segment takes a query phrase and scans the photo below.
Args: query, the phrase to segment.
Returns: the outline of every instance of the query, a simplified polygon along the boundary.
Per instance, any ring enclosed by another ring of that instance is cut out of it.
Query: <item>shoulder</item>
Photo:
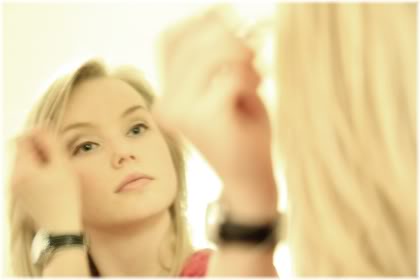
[[[202,277],[206,275],[208,263],[210,257],[213,252],[213,250],[209,249],[203,249],[195,252],[189,257],[184,265],[184,266],[180,275],[182,277]]]

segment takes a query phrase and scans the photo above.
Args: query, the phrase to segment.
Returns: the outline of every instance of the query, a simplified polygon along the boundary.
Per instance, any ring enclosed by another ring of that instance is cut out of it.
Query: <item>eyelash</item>
[[[72,154],[74,156],[78,155],[82,147],[88,144],[92,144],[99,145],[95,143],[90,141],[86,141],[76,146],[73,151]],[[149,128],[146,124],[142,123],[138,123],[131,127],[129,131],[130,132],[135,128],[143,128],[146,132]],[[140,133],[139,133],[135,135],[142,134]],[[88,152],[87,150],[86,153]]]
[[[144,129],[146,132],[149,128],[146,124],[142,123],[138,123],[136,124],[132,127],[131,127],[130,131],[131,131],[135,128],[140,128],[140,127]]]

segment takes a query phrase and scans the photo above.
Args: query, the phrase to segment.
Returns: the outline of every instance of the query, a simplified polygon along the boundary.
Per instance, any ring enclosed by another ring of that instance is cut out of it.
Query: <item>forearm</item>
[[[73,247],[63,247],[56,250],[53,254],[49,262],[44,266],[42,274],[47,277],[62,276],[90,276],[87,253],[87,246],[75,246]],[[68,233],[72,234],[73,233],[77,234],[83,232],[83,228],[80,219],[80,214],[74,215],[78,211],[74,210],[69,216],[61,215],[61,219],[48,219],[49,222],[44,224],[44,228],[53,233],[64,234]]]
[[[68,248],[62,249],[56,252],[50,262],[44,267],[43,272],[43,276],[49,277],[64,276],[75,276],[86,277],[90,276],[88,264],[87,253],[85,249],[81,247],[75,247],[73,248]]]
[[[237,222],[243,224],[252,224],[250,225],[263,224],[271,221],[277,216],[278,194],[276,183],[274,176],[271,170],[267,170],[267,174],[260,179],[252,181],[250,180],[245,181],[237,180],[224,180],[224,187],[221,199],[223,203],[228,209],[230,217]]]
[[[247,247],[244,245],[230,245],[219,248],[210,259],[207,276],[221,276],[250,277],[254,276],[259,277],[265,276],[270,277],[278,277],[277,273],[273,263],[274,248],[269,250],[255,247]]]
[[[236,223],[254,225],[261,225],[273,221],[277,216],[277,191],[274,178],[273,176],[268,176],[263,181],[252,183],[256,185],[242,183],[241,185],[233,185],[240,184],[231,181],[229,186],[226,184],[222,198],[224,203],[229,207],[229,217]],[[227,244],[219,247],[210,260],[208,272],[208,276],[278,276],[273,263],[274,247],[269,245],[261,245],[261,246],[241,244]]]

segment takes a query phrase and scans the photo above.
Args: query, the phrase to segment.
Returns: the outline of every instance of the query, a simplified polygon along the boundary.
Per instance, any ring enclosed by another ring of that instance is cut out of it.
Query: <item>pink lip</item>
[[[143,174],[139,173],[135,173],[127,176],[118,186],[116,193],[123,191],[126,186],[135,181],[142,180],[142,179],[149,180],[154,180],[154,178],[150,176]]]

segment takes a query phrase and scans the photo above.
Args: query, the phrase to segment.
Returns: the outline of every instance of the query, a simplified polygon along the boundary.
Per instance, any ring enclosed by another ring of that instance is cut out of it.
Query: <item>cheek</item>
[[[88,198],[95,195],[99,195],[98,191],[103,188],[105,181],[103,174],[105,173],[101,169],[100,165],[95,163],[90,160],[85,159],[85,160],[75,163],[74,166],[75,170],[78,175],[79,179],[81,183],[81,187],[82,197]]]
[[[165,170],[162,171],[165,173],[161,174],[164,176],[165,188],[169,196],[174,198],[176,194],[178,191],[178,185],[177,174],[174,166],[171,164],[170,166],[168,165]]]
[[[159,159],[158,164],[160,165],[159,168],[161,172],[160,176],[164,177],[167,184],[176,190],[177,188],[177,177],[178,177],[175,164],[174,163],[171,156],[170,149],[162,137],[161,141],[158,155],[157,155]],[[178,164],[180,163],[175,163]]]

